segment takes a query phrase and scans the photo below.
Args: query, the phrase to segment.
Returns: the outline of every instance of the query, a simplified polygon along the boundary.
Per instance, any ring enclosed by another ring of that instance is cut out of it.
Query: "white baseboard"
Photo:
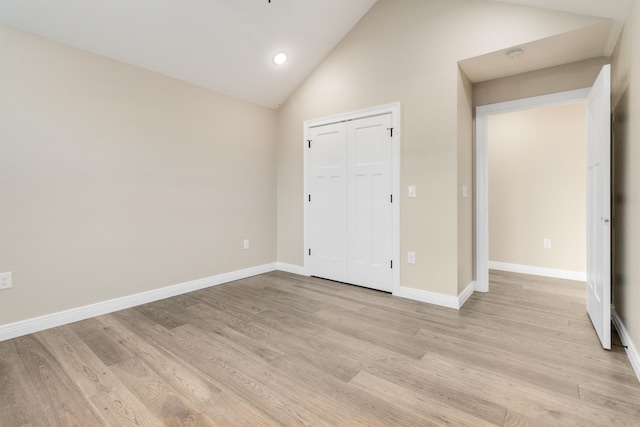
[[[489,261],[488,266],[489,269],[505,271],[518,273],[535,275],[563,279],[579,281],[586,281],[586,272],[539,267],[526,265]]]
[[[393,292],[393,295],[418,301],[451,308],[458,309],[462,307],[469,297],[473,294],[475,286],[475,281],[468,285],[458,297],[449,296],[441,294],[401,286],[397,291]],[[277,270],[304,276],[309,276],[304,267],[285,263],[277,262]]]
[[[462,307],[466,302],[473,294],[475,290],[475,285],[476,285],[475,281],[472,281],[460,294],[458,297],[458,309]]]
[[[299,275],[308,276],[308,274],[303,266],[294,265],[285,263],[278,262],[276,266],[277,270],[290,273]]]
[[[407,287],[400,286],[398,290],[393,292],[393,295],[404,298],[436,305],[454,309],[460,309],[465,302],[474,293],[474,282],[471,282],[460,295],[456,297]]]
[[[622,321],[616,312],[615,308],[612,308],[611,315],[612,321],[621,339],[623,345],[626,346],[626,353],[630,360],[631,364],[638,379],[640,382],[640,354],[631,339]]]
[[[128,308],[175,296],[213,286],[269,272],[276,270],[276,263],[263,265],[221,274],[149,291],[88,305],[30,319],[0,326],[0,341],[6,340],[101,315]]]

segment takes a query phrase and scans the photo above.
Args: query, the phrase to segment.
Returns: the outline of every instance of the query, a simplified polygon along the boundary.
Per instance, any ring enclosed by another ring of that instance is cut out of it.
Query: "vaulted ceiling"
[[[3,0],[0,4],[0,23],[5,25],[182,80],[245,100],[276,109],[373,5],[375,0],[198,0]],[[282,50],[290,56],[287,64],[279,67],[272,63],[272,56]]]
[[[172,77],[271,108],[277,108],[342,39],[378,0],[107,0],[2,0],[0,4],[0,23],[21,30]],[[610,55],[633,0],[494,0],[503,2],[608,18],[603,24],[577,34],[567,36],[575,58]],[[557,65],[558,60],[566,60],[568,53],[557,50],[558,42],[541,41],[537,54],[517,72],[534,67]],[[495,61],[471,61],[468,73],[475,82],[498,76]],[[286,64],[278,66],[272,62],[273,55],[282,50],[290,56]],[[536,51],[537,46],[528,46],[527,51]]]

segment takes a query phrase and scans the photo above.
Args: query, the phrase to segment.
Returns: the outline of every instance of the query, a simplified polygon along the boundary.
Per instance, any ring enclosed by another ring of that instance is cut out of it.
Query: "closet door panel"
[[[345,122],[315,128],[311,129],[310,166],[311,170],[310,191],[311,196],[310,205],[310,246],[311,250],[310,261],[311,275],[339,281],[347,282],[347,163],[347,135]]]
[[[387,291],[392,291],[392,272],[391,268],[393,227],[392,192],[392,146],[389,128],[391,127],[391,114],[349,121],[347,127],[347,143],[348,147],[347,164],[348,188],[347,227],[348,231],[347,250],[348,265],[347,270],[349,283]]]

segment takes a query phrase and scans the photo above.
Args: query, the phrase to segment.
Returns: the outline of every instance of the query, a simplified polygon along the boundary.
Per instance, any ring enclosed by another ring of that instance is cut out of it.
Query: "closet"
[[[314,276],[391,292],[393,280],[393,214],[393,138],[392,115],[388,113],[315,126],[308,128],[307,153],[308,212],[309,273]]]

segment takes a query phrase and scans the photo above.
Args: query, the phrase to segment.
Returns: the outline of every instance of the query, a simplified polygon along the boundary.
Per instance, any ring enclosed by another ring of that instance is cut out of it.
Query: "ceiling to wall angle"
[[[247,101],[273,108],[278,108],[299,85],[374,5],[377,0],[147,0],[1,0],[0,5],[0,24],[4,25],[194,84]],[[497,69],[513,74],[544,66],[559,65],[558,60],[579,60],[589,56],[610,56],[633,0],[485,0],[607,18],[602,23],[580,31],[526,46],[524,55],[507,65],[496,61],[508,61],[502,50],[493,57],[478,57],[463,62],[463,68],[474,82],[498,77]],[[274,64],[273,57],[278,52],[286,52],[288,59],[283,65]],[[574,51],[558,50],[558,46],[572,46]]]
[[[495,2],[546,9],[598,18],[596,22],[592,25],[543,39],[516,46],[511,46],[504,49],[460,61],[460,65],[472,82],[476,83],[593,58],[611,56],[621,33],[625,20],[634,0],[490,0]],[[515,56],[508,53],[522,48],[522,54]]]
[[[241,99],[276,109],[345,36],[377,0],[193,0],[187,1],[165,0],[1,0],[0,5],[0,24],[14,28],[182,80]],[[273,56],[280,51],[288,53],[288,62],[279,66],[273,63]]]

